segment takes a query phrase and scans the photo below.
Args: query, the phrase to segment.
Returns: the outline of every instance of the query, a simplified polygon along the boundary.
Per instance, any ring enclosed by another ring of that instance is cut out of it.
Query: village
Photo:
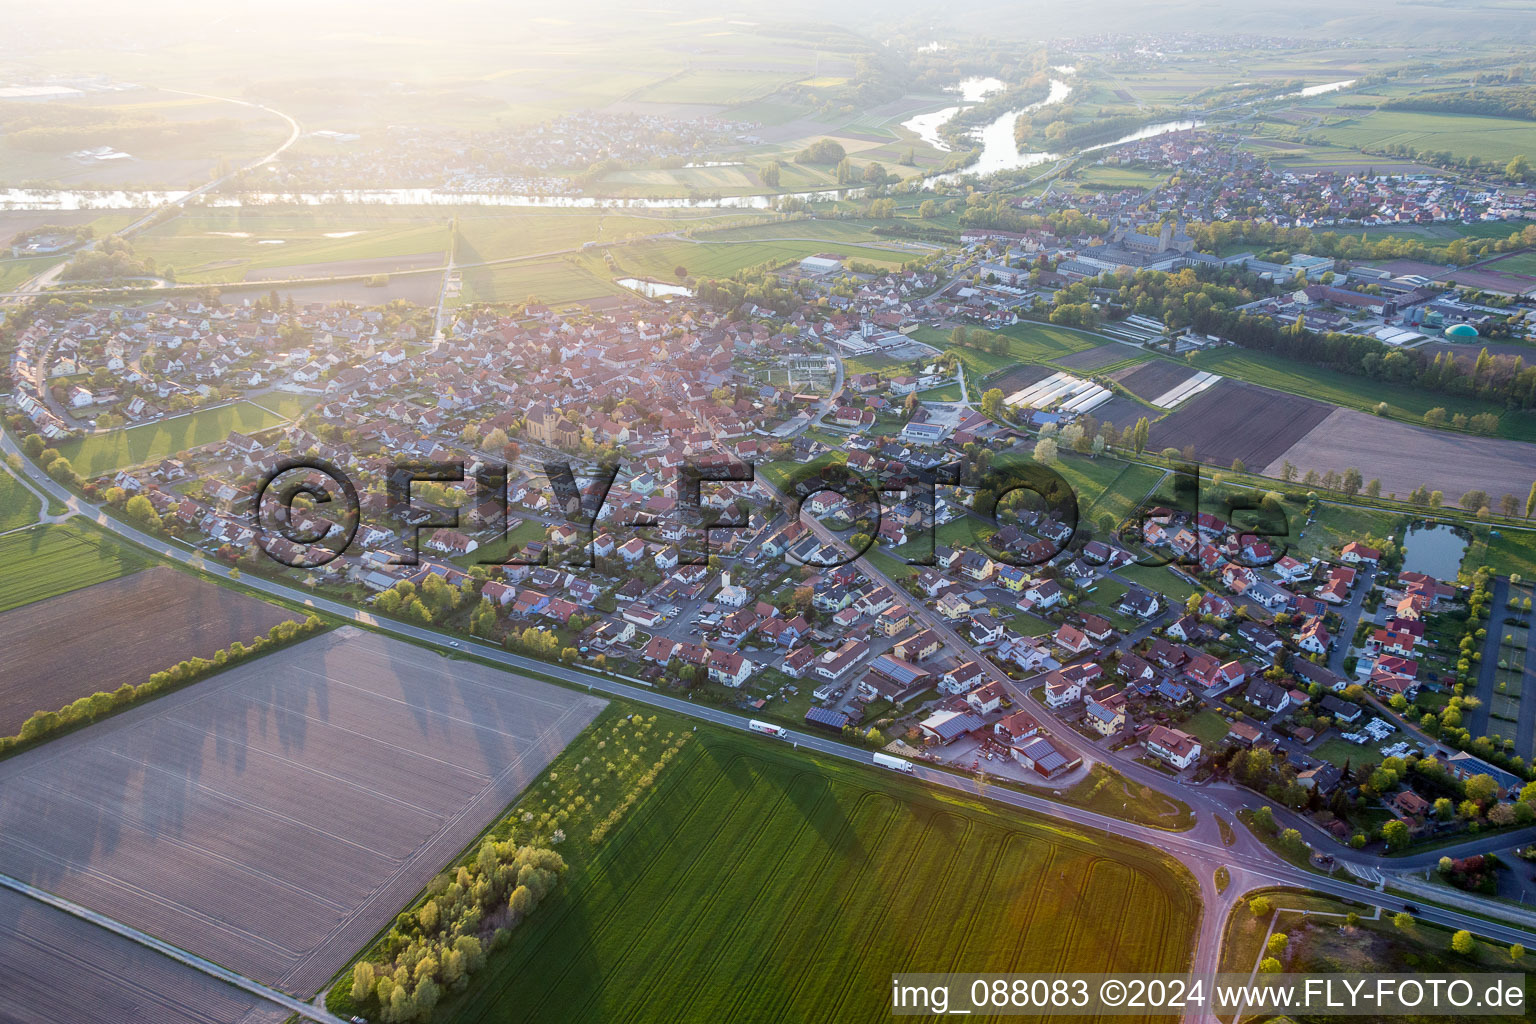
[[[1041,399],[1027,387],[1000,404],[964,399],[964,369],[911,336],[912,322],[988,322],[1001,285],[943,286],[943,268],[857,278],[827,257],[793,269],[801,288],[832,301],[784,317],[762,308],[734,318],[689,299],[610,312],[476,311],[456,318],[435,341],[418,310],[169,300],[42,318],[22,333],[10,368],[18,412],[49,449],[91,424],[155,422],[232,402],[300,398],[304,413],[283,425],[227,435],[81,484],[129,516],[253,573],[298,572],[308,586],[399,616],[618,674],[781,721],[804,722],[915,757],[1028,785],[1070,786],[1096,763],[1135,761],[1191,783],[1236,772],[1255,789],[1310,815],[1341,843],[1383,842],[1400,820],[1418,837],[1516,818],[1521,778],[1508,750],[1452,728],[1477,705],[1455,669],[1425,657],[1470,601],[1464,585],[1401,568],[1401,549],[1361,535],[1310,557],[1295,558],[1217,514],[1167,508],[1162,470],[1132,500],[1139,514],[1079,532],[1052,509],[988,503],[987,485],[969,471],[953,486],[922,485],[934,467],[987,450],[986,463],[1022,459],[1061,439],[1059,459],[1112,460],[1092,402]],[[252,517],[263,476],[300,454],[343,468],[361,495],[353,522],[298,504],[286,522]],[[797,468],[828,465],[882,482],[880,507],[825,487],[785,494]],[[1493,780],[1494,798],[1435,814],[1435,796],[1478,779]],[[920,374],[848,372],[845,363],[877,352],[908,357]],[[390,495],[410,462],[460,467],[404,481],[405,505]],[[1423,786],[1404,767],[1434,758],[1452,775]],[[551,468],[565,464],[583,481],[577,501],[564,500]],[[683,467],[705,470],[695,509],[682,499]],[[351,530],[350,544],[315,561],[305,553]],[[1506,611],[1523,624],[1530,614],[1516,596]],[[918,400],[958,385],[946,402]]]

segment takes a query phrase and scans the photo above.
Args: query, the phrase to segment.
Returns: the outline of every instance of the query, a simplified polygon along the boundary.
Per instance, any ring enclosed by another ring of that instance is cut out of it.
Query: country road
[[[915,779],[1044,816],[1146,843],[1173,855],[1192,872],[1205,908],[1192,957],[1191,974],[1214,973],[1219,962],[1221,933],[1228,913],[1245,890],[1261,885],[1282,885],[1313,889],[1395,912],[1403,907],[1402,899],[1348,881],[1309,872],[1282,861],[1245,830],[1238,828],[1234,845],[1225,846],[1212,816],[1223,805],[1197,787],[1183,787],[1176,794],[1197,807],[1197,824],[1186,833],[1168,832],[997,786],[983,786],[974,779],[925,765],[914,765]],[[37,488],[63,502],[71,511],[155,553],[221,580],[326,613],[337,618],[448,652],[457,649],[513,670],[534,673],[571,685],[695,718],[722,727],[747,730],[747,718],[593,672],[532,659],[474,639],[380,617],[347,604],[308,593],[297,586],[243,574],[234,582],[227,567],[208,562],[203,555],[126,525],[68,491],[24,457],[9,431],[0,430],[0,454],[20,456],[22,472]],[[1497,941],[1536,947],[1536,933],[1449,909],[1421,905],[1417,917],[1453,929],[1466,929]],[[871,754],[824,735],[790,731],[786,740],[817,755],[870,764]],[[1213,881],[1216,868],[1225,866],[1232,872],[1235,882],[1219,895]],[[1197,1012],[1186,1020],[1205,1019]]]

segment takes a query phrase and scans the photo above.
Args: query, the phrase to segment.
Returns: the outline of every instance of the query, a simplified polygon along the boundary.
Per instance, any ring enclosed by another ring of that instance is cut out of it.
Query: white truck
[[[887,769],[908,774],[913,774],[915,766],[909,761],[879,752],[872,754],[873,763]]]
[[[782,739],[787,739],[789,734],[787,728],[757,720],[749,720],[749,730]]]

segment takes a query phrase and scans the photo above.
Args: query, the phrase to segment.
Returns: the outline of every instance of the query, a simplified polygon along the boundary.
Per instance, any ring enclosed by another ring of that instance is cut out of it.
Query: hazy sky
[[[391,37],[425,46],[434,41],[501,42],[513,49],[562,38],[611,32],[642,18],[649,25],[676,25],[705,18],[808,23],[835,21],[855,28],[876,39],[887,39],[896,31],[1030,40],[1105,32],[1243,32],[1431,44],[1459,39],[1523,39],[1536,27],[1536,0],[1278,0],[1257,4],[1225,0],[959,0],[784,0],[769,6],[737,0],[687,0],[639,6],[617,0],[592,0],[562,7],[539,0],[232,0],[135,0],[53,0],[44,4],[11,4],[0,58],[25,58],[44,51],[104,49],[158,51],[188,45],[234,45],[245,53],[304,50],[321,41]]]

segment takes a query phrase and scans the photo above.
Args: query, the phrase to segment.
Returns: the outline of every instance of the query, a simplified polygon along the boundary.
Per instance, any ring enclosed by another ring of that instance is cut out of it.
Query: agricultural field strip
[[[773,884],[759,886],[749,905],[743,913],[738,914],[730,930],[717,945],[714,955],[699,976],[710,977],[720,966],[734,944],[737,935],[760,914],[770,912],[776,901],[769,901],[768,896],[782,891],[785,899],[789,898],[790,891],[803,878],[819,877],[820,870],[812,871],[806,863],[815,850],[808,847],[801,860],[792,865],[782,865]],[[825,778],[806,771],[803,776],[815,779],[820,785],[816,801],[807,812],[786,848],[792,850],[800,848],[800,841],[811,826],[812,819],[824,805],[830,790]],[[679,1007],[678,1019],[719,1019],[712,1016],[692,1017],[692,1011],[695,1003],[705,992],[704,986],[693,988],[686,1002]],[[823,854],[822,869],[831,854],[830,850]]]
[[[121,936],[9,889],[0,889],[0,916],[7,924],[0,938],[0,961],[7,964],[6,1020],[24,1024],[51,1024],[63,1020],[123,1020],[152,1008],[155,1021],[170,1024],[280,1024],[291,1017],[289,1011],[265,1003]]]
[[[868,816],[871,797],[877,797],[882,795],[867,791],[860,794],[857,807],[842,817],[842,827],[830,844],[834,848],[822,852],[823,867],[814,871],[803,871],[798,868],[792,873],[795,878],[816,878],[823,877],[832,857],[854,822]],[[894,814],[882,821],[879,848],[893,858],[905,850],[915,859],[906,863],[905,871],[909,872],[915,868],[915,861],[931,855],[922,853],[922,848],[929,844],[919,841],[915,844],[904,842],[889,843],[887,839],[896,818]],[[777,950],[789,944],[800,945],[800,940],[785,934],[791,924],[800,924],[802,933],[817,927],[816,922],[796,922],[786,916],[778,925],[779,938],[769,945],[764,956],[768,962],[777,962],[778,956]],[[870,861],[861,867],[859,874],[844,890],[844,908],[854,900],[855,892],[866,879],[873,885],[876,879],[889,876],[880,867],[878,861]],[[934,888],[923,890],[902,883],[896,887],[896,892],[911,892],[916,900],[920,891],[924,897],[932,897],[931,904],[943,903],[938,894],[956,878],[957,866],[951,861],[945,873],[945,879]],[[696,760],[689,769],[675,779],[674,786],[660,791],[653,799],[662,800],[688,788],[690,778],[699,771],[699,764]],[[973,845],[973,856],[991,856],[991,864],[985,871],[990,875],[999,870],[1003,852],[983,843]],[[935,810],[920,822],[911,823],[912,827],[921,827],[925,836],[934,835],[935,822],[955,813],[946,808]],[[700,807],[710,803],[718,780],[710,782],[710,789],[690,802],[686,813],[689,821]],[[797,836],[804,835],[806,826],[826,804],[824,790],[818,797],[811,810],[806,811],[807,818],[796,831]],[[756,914],[737,912],[730,934],[734,936],[758,918]],[[591,944],[609,925],[601,923],[587,930],[588,944],[575,958],[592,954]],[[637,875],[631,875],[632,884],[626,886],[624,899],[629,899],[637,888],[642,888],[642,881],[653,868],[647,866]],[[658,932],[658,923],[665,923],[653,915],[649,915],[642,930],[648,934],[668,934],[664,929]],[[713,986],[697,983],[688,985],[691,1006],[702,991],[716,991]],[[672,959],[671,955],[656,954],[647,968],[647,976]],[[712,907],[723,886],[717,884],[712,873],[708,887],[710,895],[706,905]],[[699,924],[697,912],[690,907],[686,918],[688,934],[694,934]],[[1126,921],[1122,918],[1115,922],[1116,933],[1112,945],[1118,946],[1125,937]],[[944,945],[937,953],[959,957],[963,955],[957,945]],[[1105,865],[1113,864],[1095,856],[1090,870],[1095,873],[1105,871]],[[867,936],[880,933],[879,924],[872,926],[859,924],[860,934]],[[767,899],[768,894],[760,885],[753,896],[754,905]],[[1079,891],[1092,884],[1098,874],[1084,875],[1080,882]],[[1010,833],[1007,844],[1032,838],[1023,833]],[[552,1000],[561,1001],[560,994],[552,992],[537,1006],[541,1009]],[[726,954],[723,948],[718,947],[710,959],[711,964],[718,962]],[[805,983],[803,978],[796,994],[790,997],[792,1005],[804,1001],[799,993]],[[988,904],[979,901],[969,917],[972,921]],[[727,877],[732,877],[740,871],[738,857],[727,872]],[[674,943],[680,955],[685,949],[687,934]],[[753,804],[753,814],[748,815],[749,820],[758,820],[763,812],[757,810],[760,802]],[[735,820],[740,817],[739,801],[728,814]],[[702,973],[690,970],[690,976],[696,979],[708,977],[708,971]],[[655,848],[651,860],[661,857],[665,846]],[[643,990],[637,986],[626,986],[625,990],[628,995]],[[832,936],[822,933],[819,945],[833,941]],[[687,829],[683,823],[669,834],[680,835]],[[774,873],[774,878],[786,878],[791,872],[783,870]],[[880,912],[883,918],[898,911],[888,907]],[[951,925],[960,929],[963,938],[963,926],[967,922],[951,921]],[[807,851],[796,864],[805,862],[815,851]],[[634,1001],[642,1006],[649,1005],[649,1000],[643,998]],[[774,807],[782,806],[783,801],[781,797],[774,799]],[[965,871],[960,874],[968,880],[973,876],[973,872]],[[573,895],[574,899],[585,903],[587,896]],[[936,853],[948,857],[948,846]],[[625,857],[625,850],[615,851],[614,856]],[[611,922],[615,916],[611,914],[604,917],[604,922]],[[832,917],[834,921],[848,918],[846,913],[839,917]],[[795,776],[795,783],[800,782],[804,772]],[[1035,856],[1040,852],[1037,845],[1031,851]],[[1160,934],[1166,934],[1167,920],[1163,929],[1159,929]],[[920,934],[926,937],[929,929],[921,929]],[[731,767],[737,766],[740,759],[733,759]],[[656,984],[652,981],[644,991],[648,991]],[[759,828],[756,834],[761,837],[763,829]],[[718,838],[718,829],[710,834]],[[1021,955],[1022,951],[1016,951],[1015,956]],[[1034,896],[1038,903],[1038,890]],[[708,842],[713,843],[717,839],[711,838]],[[575,969],[567,967],[567,973]],[[835,804],[830,810],[837,811]],[[1000,831],[993,827],[989,831]],[[818,1002],[818,1006],[826,1005]]]
[[[325,839],[331,843],[341,843],[343,848],[355,848],[369,852],[376,861],[382,856],[386,863],[400,865],[381,882],[367,886],[370,890],[365,899],[346,902],[316,890],[312,885],[306,886],[301,878],[290,880],[275,877],[272,872],[248,861],[243,862],[216,849],[157,836],[156,840],[166,842],[169,849],[194,851],[198,858],[206,862],[229,863],[244,877],[260,879],[265,886],[277,885],[281,889],[302,897],[306,906],[312,907],[318,904],[343,908],[352,906],[352,913],[330,927],[309,951],[289,949],[278,939],[246,929],[223,925],[217,914],[205,913],[196,907],[183,906],[172,897],[150,894],[150,884],[138,885],[129,879],[111,878],[88,863],[77,869],[83,878],[98,880],[104,887],[143,893],[147,899],[162,904],[173,904],[182,916],[211,922],[223,932],[242,935],[273,950],[286,950],[289,956],[283,959],[291,965],[283,980],[299,977],[317,956],[334,952],[328,947],[345,931],[353,926],[376,901],[383,900],[386,905],[384,920],[398,908],[392,904],[403,901],[410,894],[403,891],[407,882],[412,892],[438,864],[438,860],[444,859],[455,851],[442,849],[444,836],[451,837],[456,851],[484,822],[472,823],[467,832],[463,826],[465,819],[471,815],[484,816],[487,820],[506,803],[506,796],[497,789],[522,770],[530,775],[539,766],[526,764],[529,756],[545,759],[552,754],[546,744],[530,743],[476,791],[464,794],[462,803],[455,814],[434,819],[431,828],[413,850],[405,849],[402,854],[390,855],[385,851],[368,845],[365,840],[350,840],[333,829],[307,823],[291,815],[261,808],[256,798],[243,796],[200,780],[185,787],[185,792],[211,796],[213,800],[203,802],[213,805],[202,809],[220,813],[235,827],[243,829],[250,826],[239,826],[240,819],[251,807],[261,811],[269,821],[291,823],[290,831],[296,830],[300,837],[307,835]],[[84,731],[44,749],[51,752],[57,747],[65,748],[44,759],[26,759],[29,774],[33,765],[52,768],[64,758],[80,750],[91,752],[81,741],[82,736],[89,742],[92,733],[100,734],[99,728]],[[565,703],[563,712],[539,734],[547,739],[552,730],[562,730],[567,734],[572,734],[585,724],[569,721],[574,716],[582,715],[591,710],[596,699],[581,698]],[[15,835],[7,835],[2,842],[14,848],[18,845],[24,851],[31,849],[34,856],[55,864],[81,865],[81,858],[60,856],[58,850],[49,850],[40,844],[17,844]],[[108,821],[123,821],[124,815],[116,810],[106,814],[98,804],[90,804],[86,797],[71,794],[65,798],[77,805],[84,800],[101,819]],[[409,711],[426,715],[431,720],[435,714],[437,725],[441,727],[450,719],[464,726],[468,720],[460,716],[443,716],[429,709],[411,704]],[[151,768],[145,758],[138,762],[145,765],[144,780],[156,781],[167,776],[174,781],[178,777],[171,769]],[[427,855],[438,859],[426,865],[421,879],[401,880],[404,874],[411,871],[419,860]],[[340,780],[339,775],[316,772],[309,766],[290,759],[281,759],[282,763],[298,766],[307,776]],[[310,979],[317,987],[338,965],[320,966]],[[6,774],[14,778],[18,773],[14,766],[25,759],[19,758],[7,767]],[[181,719],[167,724],[187,732],[189,723]],[[153,724],[162,716],[137,716],[140,721]],[[361,926],[371,934],[378,924],[364,920]],[[515,733],[493,730],[496,737],[515,737]],[[505,687],[489,687],[510,698],[517,695],[508,693]],[[196,949],[196,943],[183,940],[178,943],[188,949]],[[333,707],[343,702],[332,695],[328,705]],[[57,792],[60,786],[49,784],[41,788]],[[347,896],[344,885],[336,887],[338,895]],[[112,721],[117,722],[135,715],[131,712]],[[123,759],[124,755],[111,750],[115,760]],[[494,797],[494,806],[487,806],[488,797]],[[243,971],[254,977],[260,976],[254,971]],[[487,777],[481,772],[475,776],[477,780]],[[175,697],[156,702],[162,705]],[[299,650],[305,646],[301,644],[289,651]],[[397,749],[386,742],[385,747],[392,750]],[[251,747],[248,743],[242,752],[248,752]],[[355,895],[357,885],[353,885],[351,895]],[[211,694],[215,691],[204,690],[202,694]],[[457,766],[456,771],[462,772],[464,766]],[[437,759],[438,763],[446,765],[447,761]],[[247,777],[247,772],[241,771],[241,778]],[[126,919],[125,915],[113,914],[121,919]],[[267,891],[258,886],[253,891]],[[199,701],[207,698],[199,694]],[[270,901],[270,893],[264,898]],[[481,731],[487,727],[477,726]]]
[[[607,926],[620,919],[628,920],[627,905],[630,896],[639,890],[639,882],[653,871],[669,873],[683,878],[703,859],[715,840],[725,834],[725,827],[740,811],[752,809],[745,805],[746,797],[739,794],[724,814],[719,815],[714,830],[685,866],[675,866],[661,858],[669,844],[658,846],[652,858],[647,861],[644,868],[634,876],[636,880],[591,931],[588,941],[566,958],[566,968],[556,976],[556,984],[584,961],[582,954],[591,954],[598,937]],[[685,814],[684,824],[709,803],[704,800],[696,800]],[[645,918],[648,926],[666,909],[665,904],[657,904]],[[710,793],[727,781],[726,773],[722,772],[710,782]],[[765,827],[768,819],[760,818],[759,828]],[[748,844],[743,844],[737,849],[745,849]]]
[[[711,919],[711,911],[722,895],[731,889],[739,868],[745,863],[747,855],[767,831],[775,815],[789,797],[789,790],[787,786],[774,795],[771,806],[759,814],[754,814],[755,808],[746,795],[741,795],[733,806],[733,817],[737,811],[745,812],[748,821],[758,819],[749,841],[737,843],[738,834],[727,834],[720,829],[709,845],[702,845],[690,867],[697,866],[715,840],[723,837],[728,848],[707,862],[712,870],[719,869],[718,884],[708,885],[708,894],[690,915],[692,919],[684,930],[680,931],[668,952],[653,958],[649,977],[640,984],[630,986],[628,990],[637,996],[637,1004],[646,1005],[653,991],[666,980],[665,975],[670,966],[672,950],[685,946],[701,925]],[[803,780],[818,781],[814,773],[807,771],[794,777],[789,785],[797,785]],[[654,923],[666,907],[658,907],[649,922]]]
[[[727,778],[722,771],[708,782],[709,788],[704,795],[691,801],[673,830],[674,835],[683,833],[689,822],[709,806],[708,795]],[[659,787],[652,799],[660,801],[669,798],[676,792],[685,790],[689,779],[701,763],[695,758],[687,767],[686,771],[670,773],[667,784]],[[571,908],[563,916],[567,916],[588,900],[599,885],[609,881],[594,874],[587,875],[581,888],[573,891],[570,898]],[[627,831],[620,845],[612,848],[612,858],[623,859],[630,849],[641,843],[645,836],[638,829]],[[840,839],[852,826],[850,816],[844,821],[843,830],[825,853],[819,871],[802,877],[817,878],[832,865]],[[652,869],[663,870],[665,866],[661,859],[666,847],[658,845],[652,849],[650,857],[634,876],[637,880],[645,877]],[[610,922],[626,917],[622,912],[625,896],[592,929],[593,938],[589,940],[589,946]],[[791,918],[785,915],[780,926],[781,930],[787,926]],[[493,1006],[493,1000],[486,1000],[481,1006]],[[703,991],[702,986],[695,986],[693,992]],[[638,885],[630,885],[629,890],[635,889]]]
[[[46,524],[29,531],[12,533],[0,538],[0,611],[6,611],[136,571],[148,564],[148,559],[125,546],[121,547],[93,526],[76,523]]]
[[[32,711],[61,709],[78,698],[146,682],[152,674],[190,657],[210,658],[234,641],[249,641],[285,620],[296,620],[300,617],[277,606],[164,566],[155,566],[130,575],[106,581],[0,613],[0,635],[34,638],[12,644],[0,668],[0,734],[14,734]],[[57,627],[63,622],[75,625],[68,632]],[[113,652],[110,660],[100,657],[105,650]]]

